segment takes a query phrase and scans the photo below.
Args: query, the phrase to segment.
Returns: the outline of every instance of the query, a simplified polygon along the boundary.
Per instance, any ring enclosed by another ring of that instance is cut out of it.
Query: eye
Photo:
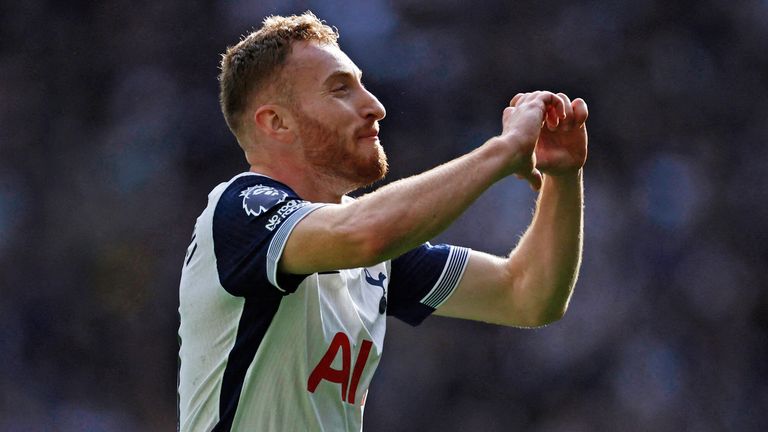
[[[331,91],[334,93],[343,93],[347,91],[348,91],[349,87],[345,84],[338,84],[334,86]]]

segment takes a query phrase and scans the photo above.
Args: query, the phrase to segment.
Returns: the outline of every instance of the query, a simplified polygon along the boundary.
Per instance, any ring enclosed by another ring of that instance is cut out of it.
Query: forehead
[[[347,73],[360,77],[361,71],[341,49],[332,45],[309,42],[299,42],[294,45],[285,69],[295,86],[313,86],[322,85],[330,76],[340,73]]]

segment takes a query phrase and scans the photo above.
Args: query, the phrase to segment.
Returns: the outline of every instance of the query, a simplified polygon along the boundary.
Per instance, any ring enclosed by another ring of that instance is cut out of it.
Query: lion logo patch
[[[254,216],[259,216],[276,205],[283,202],[288,197],[287,193],[272,187],[263,185],[256,185],[247,188],[240,193],[240,196],[243,197],[243,208],[247,215]]]

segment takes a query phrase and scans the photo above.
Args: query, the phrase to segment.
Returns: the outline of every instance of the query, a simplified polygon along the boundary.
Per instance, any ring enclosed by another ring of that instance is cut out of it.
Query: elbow
[[[565,286],[561,285],[555,286],[548,286],[536,283],[524,272],[520,272],[522,277],[516,280],[513,288],[508,291],[508,296],[506,300],[507,314],[511,319],[505,324],[518,327],[529,328],[537,328],[546,326],[562,319],[567,311],[572,290],[572,285]]]
[[[558,321],[564,317],[568,309],[570,301],[573,286],[569,284],[565,287],[557,287],[561,289],[554,290],[554,295],[544,301],[542,301],[535,316],[535,327],[543,327]]]
[[[534,323],[534,327],[543,327],[558,321],[564,317],[567,310],[567,304],[559,307],[553,308],[545,311],[538,316],[536,322]]]
[[[510,322],[505,323],[506,325],[524,328],[539,328],[547,326],[558,321],[564,317],[567,307],[561,307],[563,308],[558,308],[539,310],[532,308],[518,315],[518,318]]]

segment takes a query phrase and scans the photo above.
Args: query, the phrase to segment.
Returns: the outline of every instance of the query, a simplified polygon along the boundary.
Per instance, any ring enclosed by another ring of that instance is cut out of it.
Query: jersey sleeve
[[[281,183],[262,176],[245,176],[236,180],[225,189],[216,206],[212,222],[215,258],[221,284],[231,295],[244,296],[268,294],[265,290],[277,290],[284,295],[294,292],[306,275],[293,275],[278,272],[277,265],[291,231],[302,218],[324,204],[311,203],[300,198],[289,188]]]
[[[415,326],[419,324],[449,298],[458,285],[462,277],[469,258],[469,249],[445,244],[433,245],[426,243],[406,253],[391,261],[391,281],[389,285],[388,302],[388,314],[396,317],[409,324]]]

